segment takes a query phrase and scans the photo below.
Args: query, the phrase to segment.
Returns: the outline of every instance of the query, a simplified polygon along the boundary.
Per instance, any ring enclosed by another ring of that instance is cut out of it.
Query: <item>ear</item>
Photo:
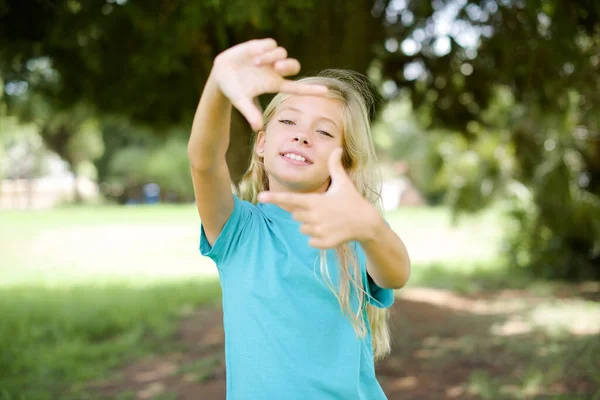
[[[262,130],[258,132],[258,134],[257,139],[255,144],[254,151],[258,156],[263,157],[264,155],[264,149],[266,142],[266,131]]]

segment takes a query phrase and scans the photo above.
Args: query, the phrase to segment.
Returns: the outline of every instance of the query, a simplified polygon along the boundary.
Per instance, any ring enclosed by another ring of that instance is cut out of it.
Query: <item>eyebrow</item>
[[[331,122],[336,128],[340,129],[340,128],[336,122],[332,119],[324,116],[317,116],[318,119],[325,120]],[[281,111],[288,110],[301,113],[303,112],[301,110],[291,106],[288,106],[283,108],[282,107]]]

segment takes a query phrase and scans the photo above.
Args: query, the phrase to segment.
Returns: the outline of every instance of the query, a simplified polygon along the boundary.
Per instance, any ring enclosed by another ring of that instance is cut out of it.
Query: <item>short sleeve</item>
[[[234,207],[231,214],[212,247],[206,237],[204,229],[202,225],[200,231],[200,251],[202,255],[207,256],[213,260],[219,269],[225,267],[230,261],[236,249],[240,246],[243,241],[245,231],[249,229],[252,213],[253,204],[241,200],[233,193],[234,203]]]
[[[382,288],[377,285],[367,273],[367,285],[369,296],[369,303],[379,308],[387,308],[391,306],[394,302],[394,289]]]

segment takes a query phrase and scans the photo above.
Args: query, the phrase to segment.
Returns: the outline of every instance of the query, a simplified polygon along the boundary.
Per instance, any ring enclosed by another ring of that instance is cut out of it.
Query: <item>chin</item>
[[[279,184],[284,186],[288,188],[293,191],[297,191],[308,192],[313,191],[318,189],[319,185],[315,183],[314,179],[307,179],[307,177],[297,176],[300,174],[285,173],[281,174],[276,174],[272,175],[272,179],[277,180]]]

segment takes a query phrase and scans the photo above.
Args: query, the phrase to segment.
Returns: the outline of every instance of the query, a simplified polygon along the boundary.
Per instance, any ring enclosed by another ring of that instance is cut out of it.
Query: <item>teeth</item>
[[[286,157],[297,161],[307,162],[305,161],[307,160],[303,157],[299,155],[291,153],[287,153],[283,155]]]

